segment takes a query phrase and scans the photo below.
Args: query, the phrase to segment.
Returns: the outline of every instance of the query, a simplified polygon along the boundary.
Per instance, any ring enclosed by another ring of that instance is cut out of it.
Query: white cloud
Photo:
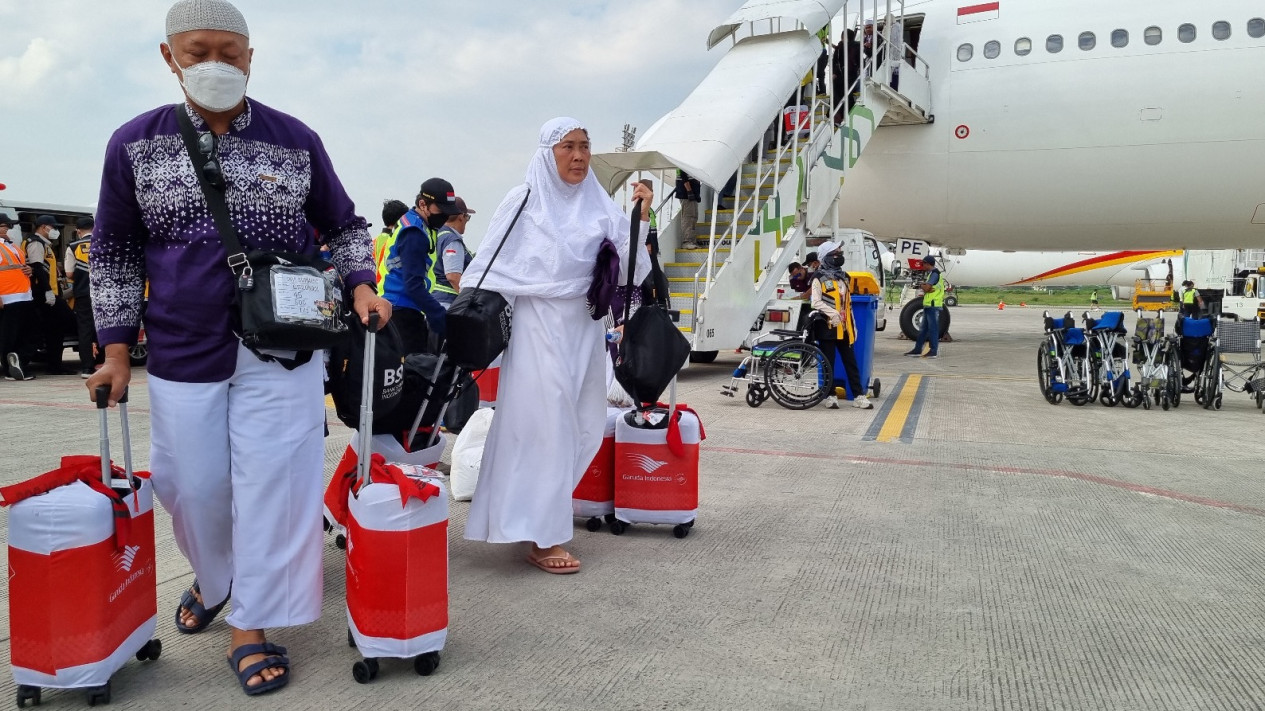
[[[570,0],[523,2],[484,0],[459,5],[403,0],[371,0],[356,4],[326,0],[238,0],[251,28],[254,54],[250,96],[302,119],[320,133],[349,192],[366,218],[379,226],[382,199],[395,197],[410,203],[423,179],[437,175],[448,178],[480,215],[470,228],[475,242],[504,193],[520,180],[535,145],[539,126],[554,115],[572,115],[588,124],[597,151],[615,149],[626,121],[644,129],[682,100],[725,51],[705,52],[706,33],[740,4],[742,0],[647,0],[634,4]],[[110,132],[130,117],[180,97],[179,88],[158,54],[166,2],[131,0],[91,3],[80,0],[0,0],[0,84],[16,95],[14,104],[0,104],[6,129],[0,133],[0,181],[10,186],[1,196],[73,204],[95,203],[101,156]]]

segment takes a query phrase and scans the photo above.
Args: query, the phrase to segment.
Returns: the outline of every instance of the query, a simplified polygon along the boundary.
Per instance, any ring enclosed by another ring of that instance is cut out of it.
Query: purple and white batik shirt
[[[159,378],[182,382],[215,382],[228,379],[235,370],[238,340],[233,332],[235,279],[180,132],[176,111],[187,111],[199,131],[207,130],[204,120],[184,103],[147,112],[117,129],[107,146],[90,259],[93,309],[101,345],[136,343],[148,279],[149,297],[144,317],[149,345],[148,371]],[[218,137],[217,158],[227,184],[226,197],[231,217],[245,249],[313,253],[321,242],[329,245],[332,260],[349,289],[374,280],[371,240],[365,220],[357,215],[317,134],[295,118],[248,99],[244,113],[234,119],[228,133]]]

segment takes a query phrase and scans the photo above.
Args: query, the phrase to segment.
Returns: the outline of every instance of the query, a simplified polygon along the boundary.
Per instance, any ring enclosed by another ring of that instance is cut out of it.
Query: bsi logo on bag
[[[404,381],[404,364],[402,363],[397,367],[393,368],[389,368],[383,371],[383,385],[381,395],[382,399],[391,399],[399,396],[402,392]]]

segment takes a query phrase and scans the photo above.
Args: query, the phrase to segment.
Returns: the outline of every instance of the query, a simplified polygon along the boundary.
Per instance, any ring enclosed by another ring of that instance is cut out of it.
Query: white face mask
[[[56,229],[51,229],[47,236],[50,241],[57,241],[60,236],[60,231]]]
[[[236,67],[226,63],[210,61],[192,65],[186,68],[181,68],[184,78],[181,83],[191,100],[200,107],[215,112],[227,111],[237,106],[243,100],[246,90],[248,76]]]

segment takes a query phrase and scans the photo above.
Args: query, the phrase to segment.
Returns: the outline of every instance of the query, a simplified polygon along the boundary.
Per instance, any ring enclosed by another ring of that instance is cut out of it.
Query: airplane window
[[[1000,53],[1000,42],[996,41],[989,41],[984,46],[984,56],[988,59],[993,59],[998,57]]]
[[[1093,32],[1082,32],[1078,38],[1078,44],[1080,49],[1085,51],[1092,50],[1096,45],[1096,38]]]
[[[1223,21],[1216,21],[1212,27],[1212,33],[1214,38],[1218,41],[1228,39],[1231,35],[1231,27],[1229,22]]]
[[[1121,29],[1117,29],[1112,32],[1111,41],[1112,46],[1118,48],[1122,48],[1128,45],[1129,39],[1129,34],[1127,30]]]
[[[1184,43],[1189,43],[1195,40],[1197,34],[1195,26],[1187,23],[1179,26],[1178,31],[1178,40]]]
[[[1144,31],[1144,40],[1147,45],[1157,45],[1161,43],[1162,39],[1162,31],[1159,27],[1151,26]]]
[[[1063,39],[1061,35],[1050,35],[1047,39],[1046,44],[1046,48],[1049,53],[1059,53],[1063,48]]]
[[[1016,40],[1014,50],[1017,56],[1026,56],[1031,52],[1032,46],[1032,41],[1028,38],[1021,38]]]
[[[969,43],[964,43],[957,48],[957,57],[959,61],[964,62],[969,61],[973,56],[973,45]]]
[[[1247,27],[1247,31],[1250,37],[1255,38],[1260,38],[1265,36],[1265,18],[1255,18],[1248,21]]]

